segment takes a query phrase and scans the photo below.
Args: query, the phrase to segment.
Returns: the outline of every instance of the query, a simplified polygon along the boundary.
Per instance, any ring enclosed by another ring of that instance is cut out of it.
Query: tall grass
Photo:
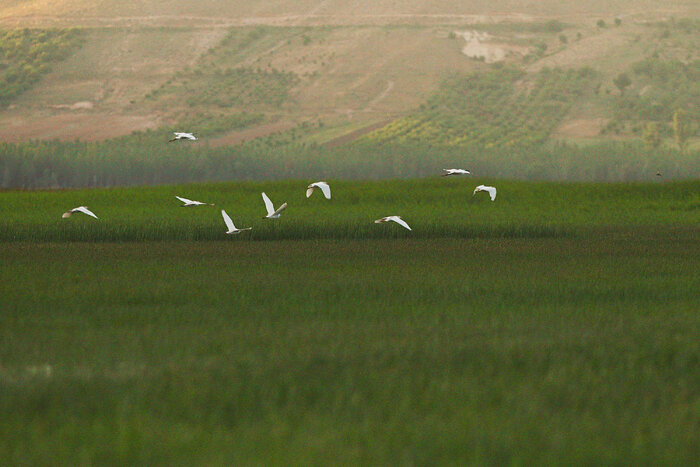
[[[588,184],[503,181],[484,179],[435,177],[420,180],[369,181],[355,182],[330,180],[333,197],[328,201],[317,193],[308,200],[305,196],[306,181],[218,183],[158,187],[29,192],[11,191],[0,193],[0,239],[7,241],[123,241],[146,240],[218,240],[226,237],[220,210],[225,208],[239,226],[252,226],[253,230],[236,237],[236,241],[283,239],[357,238],[518,237],[550,237],[570,234],[575,227],[619,225],[700,225],[700,182],[685,182],[646,184]],[[261,194],[266,191],[276,205],[286,202],[290,205],[279,220],[262,220],[265,212]],[[373,220],[388,215],[401,215],[414,229],[410,232],[394,224],[374,225]],[[69,219],[61,219],[62,212],[79,205],[88,205],[99,217],[99,221],[77,213]],[[499,191],[494,203],[483,193],[472,196],[473,188],[480,183],[493,183]],[[188,208],[180,207],[175,194],[217,205]]]
[[[101,143],[73,142],[36,142],[16,144],[0,143],[0,188],[57,188],[123,186],[169,184],[205,181],[323,178],[345,179],[425,177],[441,172],[442,168],[450,166],[464,167],[483,177],[548,180],[591,181],[631,181],[656,180],[657,169],[662,172],[664,179],[697,178],[700,174],[700,150],[690,150],[683,153],[671,148],[647,149],[640,143],[603,143],[584,147],[562,144],[556,144],[538,147],[450,148],[404,143],[379,144],[358,142],[345,146],[330,148],[303,143],[304,133],[299,131],[233,147],[208,148],[206,143],[166,143],[171,133],[147,132]]]
[[[610,230],[594,237],[530,239],[405,239],[325,241],[97,243],[0,243],[0,362],[0,464],[142,464],[181,465],[377,463],[438,464],[637,464],[696,465],[700,455],[698,437],[700,289],[698,229],[644,228],[621,232]],[[601,198],[623,195],[635,187],[616,187]]]

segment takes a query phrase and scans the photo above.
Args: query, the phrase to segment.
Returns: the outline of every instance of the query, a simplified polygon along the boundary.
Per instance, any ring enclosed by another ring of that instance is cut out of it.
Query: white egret
[[[174,196],[183,203],[182,207],[196,206],[203,205],[209,205],[214,206],[214,204],[206,203],[205,203],[198,201],[192,200],[178,196]]]
[[[95,219],[99,219],[98,218],[93,212],[89,210],[87,206],[81,206],[72,209],[64,213],[63,212],[62,218],[69,218],[73,213],[77,212],[81,212],[85,214],[95,218]]]
[[[496,197],[497,193],[497,191],[495,187],[483,185],[478,185],[475,189],[473,193],[474,196],[477,192],[484,191],[488,192],[490,197],[491,201],[494,201]]]
[[[196,141],[197,139],[192,133],[176,132],[174,132],[175,137],[168,141],[170,142],[182,140],[189,140]]]
[[[244,228],[240,229],[236,228],[232,220],[225,210],[221,209],[221,213],[228,230],[225,234],[238,234],[244,231],[252,230],[252,227]]]
[[[327,183],[323,181],[319,181],[311,184],[307,186],[306,195],[307,199],[311,196],[315,189],[316,188],[320,188],[323,193],[326,199],[331,199],[331,192],[330,187]]]
[[[405,228],[409,230],[412,230],[408,224],[400,217],[402,216],[389,216],[379,219],[376,220],[373,222],[377,223],[381,223],[388,222],[392,221],[397,223]]]
[[[460,175],[469,175],[472,173],[468,170],[462,169],[444,169],[442,170],[446,172],[441,176]]]
[[[267,215],[263,217],[263,219],[267,218],[268,219],[275,219],[280,217],[282,212],[287,206],[286,202],[281,205],[277,210],[275,210],[273,204],[265,192],[262,192],[262,197],[264,201],[267,212]]]

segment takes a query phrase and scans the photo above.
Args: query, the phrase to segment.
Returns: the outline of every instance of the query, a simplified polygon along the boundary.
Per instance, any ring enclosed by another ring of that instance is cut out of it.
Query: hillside
[[[382,24],[402,22],[462,22],[466,19],[483,21],[487,15],[501,20],[517,18],[526,19],[564,17],[568,19],[620,15],[679,16],[700,14],[700,6],[692,0],[671,0],[661,3],[655,0],[621,0],[614,2],[599,0],[584,2],[545,0],[534,2],[527,0],[471,0],[460,2],[448,0],[410,0],[399,2],[388,0],[256,0],[245,2],[223,2],[215,0],[190,1],[184,0],[153,0],[146,2],[130,0],[5,0],[0,8],[0,19],[9,24],[38,25],[76,23],[91,25],[109,23],[113,24],[131,22],[168,25],[174,22],[182,24],[264,24],[289,25],[306,23],[313,24]]]
[[[0,142],[22,143],[33,139],[98,141],[151,130],[164,134],[177,128],[195,132],[212,147],[226,146],[281,133],[287,135],[278,140],[333,147],[360,141],[366,144],[416,143],[452,147],[507,147],[561,142],[585,145],[621,141],[648,145],[651,149],[675,147],[673,117],[680,108],[686,135],[685,149],[697,150],[700,118],[700,15],[692,2],[671,2],[664,11],[636,2],[618,2],[613,12],[605,1],[578,7],[571,3],[540,2],[532,9],[524,2],[470,2],[457,8],[453,2],[409,2],[398,11],[387,2],[253,2],[239,8],[220,2],[205,2],[195,10],[188,2],[149,2],[139,10],[135,2],[89,2],[76,0],[59,2],[49,11],[46,1],[12,1],[0,7],[0,24],[7,26],[5,36],[52,37],[70,33],[72,39],[51,54],[40,55],[0,36],[0,80],[21,80],[22,86],[5,86],[0,118]],[[630,83],[616,84],[623,74]],[[21,26],[38,26],[34,29],[12,29]]]

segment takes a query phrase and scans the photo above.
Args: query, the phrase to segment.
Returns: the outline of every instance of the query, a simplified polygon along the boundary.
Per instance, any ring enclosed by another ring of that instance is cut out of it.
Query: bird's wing
[[[177,199],[186,204],[190,204],[194,202],[193,201],[182,197],[176,196],[175,196]]]
[[[497,191],[495,187],[485,187],[485,192],[486,190],[489,194],[492,201],[494,201],[496,197],[497,193]]]
[[[271,201],[264,191],[263,193],[262,191],[262,197],[264,201],[268,216],[274,214],[275,210],[273,205]]]
[[[86,207],[84,206],[82,206],[71,210],[75,212],[76,211],[81,212],[85,214],[95,218],[96,219],[98,219],[98,217]]]
[[[232,220],[228,214],[222,208],[221,212],[222,216],[227,227],[229,231],[231,231],[236,230],[235,226]]]
[[[319,182],[315,184],[321,189],[324,195],[327,199],[331,199],[331,192],[330,187],[327,183],[323,182]]]
[[[473,195],[480,191],[482,191],[483,188],[484,190],[484,186],[482,185],[480,185],[476,187],[473,192]]]
[[[397,223],[405,228],[409,230],[413,230],[410,227],[404,220],[397,216],[392,216],[391,220]]]
[[[275,211],[270,215],[276,215],[282,212],[287,207],[287,203],[285,202]]]
[[[309,198],[312,194],[315,188],[315,184],[312,184],[308,186],[306,192],[306,197]]]

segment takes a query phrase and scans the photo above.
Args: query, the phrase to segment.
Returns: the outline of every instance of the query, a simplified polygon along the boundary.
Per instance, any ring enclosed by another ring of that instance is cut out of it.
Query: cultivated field
[[[3,193],[0,287],[4,310],[0,316],[0,459],[3,464],[90,463],[180,464],[385,462],[562,463],[642,463],[690,465],[698,462],[700,323],[698,183],[660,185],[566,185],[499,183],[499,198],[470,200],[462,179],[360,185],[334,183],[334,200],[303,199],[303,183],[216,185],[130,190]],[[242,226],[254,225],[253,232],[226,238],[217,207],[178,208],[173,192],[222,204]],[[284,217],[263,227],[260,189],[265,189],[275,202],[290,201]],[[59,218],[62,210],[84,201],[103,218]],[[370,223],[376,216],[402,213],[415,231]]]
[[[72,464],[391,463],[470,462],[480,464],[587,463],[697,464],[698,460],[700,325],[700,210],[698,183],[615,185],[496,182],[500,190],[496,202],[469,196],[473,181],[437,179],[396,182],[333,183],[333,200],[303,197],[305,182],[221,184],[153,188],[1,193],[0,354],[0,461],[4,464]],[[260,190],[290,205],[280,220],[264,222]],[[227,238],[218,208],[225,207],[240,226],[253,225],[254,231]],[[394,224],[376,225],[371,220],[387,214],[402,214],[414,229],[411,233]],[[102,218],[98,221],[79,214],[61,220],[64,209],[86,203]],[[179,208],[174,193],[219,204],[215,207]]]
[[[0,465],[700,465],[700,28],[700,3],[688,0],[564,0],[275,0],[228,1],[154,0],[3,0],[0,4]],[[304,195],[308,182],[328,180],[333,199]],[[267,220],[261,193],[288,207],[279,219]],[[244,233],[228,236],[220,210],[226,210]],[[439,177],[445,167],[469,168],[475,176]],[[479,183],[498,187],[497,200],[472,192]],[[198,141],[168,143],[174,131],[194,132]],[[374,220],[400,214],[413,230]],[[100,217],[61,214],[84,204]],[[175,195],[216,205],[183,208]]]
[[[610,226],[700,226],[700,181],[645,184],[588,184],[500,181],[485,179],[434,177],[430,179],[394,181],[331,181],[333,200],[326,200],[317,193],[309,199],[305,198],[306,181],[224,183],[160,187],[51,191],[12,191],[3,193],[0,205],[0,239],[7,241],[106,241],[225,240],[225,228],[219,212],[225,208],[237,224],[254,227],[253,231],[237,237],[233,241],[261,240],[343,238],[397,238],[546,237],[572,234],[580,229],[588,230]],[[261,196],[263,190],[277,206],[286,201],[289,206],[280,219],[273,221],[260,219],[266,214]],[[414,228],[411,233],[396,225],[375,225],[372,220],[395,214],[401,215]],[[65,210],[86,204],[100,217],[99,221],[80,215],[67,220],[60,217]],[[499,191],[496,201],[492,203],[484,192],[472,197],[474,187],[482,183],[495,184]],[[175,195],[215,204],[196,208],[182,208]]]

